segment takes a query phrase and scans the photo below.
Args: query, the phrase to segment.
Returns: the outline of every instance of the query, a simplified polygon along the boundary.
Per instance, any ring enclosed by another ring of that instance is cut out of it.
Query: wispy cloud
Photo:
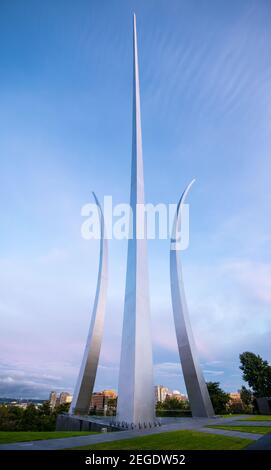
[[[219,376],[224,375],[225,372],[221,370],[208,370],[204,369],[203,372],[204,374],[214,376]]]

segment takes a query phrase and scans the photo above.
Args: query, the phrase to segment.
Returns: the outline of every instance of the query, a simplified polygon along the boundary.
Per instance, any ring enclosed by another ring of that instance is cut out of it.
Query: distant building
[[[180,391],[176,390],[174,390],[171,395],[171,398],[174,398],[181,401],[187,401],[188,399],[189,398],[185,395],[180,393]]]
[[[181,401],[188,401],[188,397],[180,392],[179,390],[170,391],[168,388],[162,385],[158,385],[154,387],[155,389],[155,402],[163,402],[166,400],[173,398],[177,399]]]
[[[25,409],[29,406],[29,403],[27,402],[19,402],[21,403],[16,403],[15,407],[16,405],[18,408]],[[37,409],[38,405],[37,404],[33,404]]]
[[[102,393],[108,398],[112,399],[116,399],[117,398],[117,394],[115,390],[109,389],[107,390],[105,390],[100,393]]]
[[[70,393],[66,392],[61,392],[59,396],[59,405],[65,404],[67,403],[71,403],[72,399],[72,395]]]
[[[164,402],[166,399],[169,393],[170,393],[168,388],[163,386],[164,385],[159,385],[155,386],[155,402]]]
[[[91,410],[94,411],[102,411],[104,410],[105,402],[105,397],[102,392],[95,392],[92,394],[91,403]]]
[[[49,396],[49,402],[52,409],[55,408],[55,407],[57,403],[57,393],[55,391],[51,391],[50,395]]]
[[[228,395],[230,396],[229,406],[232,412],[239,412],[243,410],[244,406],[239,392],[232,392]]]
[[[228,395],[230,395],[230,401],[236,403],[242,403],[241,397],[239,392],[232,392]]]
[[[58,397],[57,392],[53,391],[52,391],[49,396],[49,402],[52,409],[56,407],[55,406],[61,405],[67,403],[71,403],[72,399],[72,395],[70,393],[66,392],[61,392]]]
[[[104,391],[94,393],[92,394],[90,411],[95,412],[106,412],[106,411],[108,407],[109,400],[113,400],[117,398],[117,393],[113,390],[102,390]]]

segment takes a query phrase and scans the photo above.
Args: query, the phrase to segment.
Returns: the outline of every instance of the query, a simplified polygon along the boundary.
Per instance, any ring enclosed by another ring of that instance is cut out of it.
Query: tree
[[[252,391],[244,386],[243,385],[240,391],[240,397],[244,405],[247,406],[251,405],[253,400],[253,395]]]
[[[18,429],[16,430],[33,431],[37,431],[42,430],[44,429],[40,429],[40,422],[39,415],[38,411],[36,407],[33,403],[29,403],[24,411],[20,420],[18,423]]]
[[[188,400],[179,400],[178,398],[174,397],[168,397],[163,402],[159,401],[157,402],[156,407],[157,416],[187,416],[191,414],[191,413]]]
[[[166,410],[185,410],[189,408],[189,406],[187,400],[179,400],[178,398],[174,397],[171,397],[167,398],[162,402],[158,402],[157,404],[157,408],[163,409]]]
[[[17,407],[11,405],[9,406],[5,406],[7,405],[4,404],[0,405],[0,431],[14,431],[18,430],[18,424],[23,416],[24,410],[21,409]]]
[[[255,397],[267,397],[271,396],[271,367],[266,360],[263,360],[260,356],[250,352],[243,352],[240,356],[240,361],[241,363],[240,368],[243,372],[242,380],[246,381],[251,388]]]
[[[57,415],[63,413],[68,413],[68,412],[70,408],[70,403],[64,403],[59,405],[58,405],[54,408],[53,413],[55,415]]]
[[[117,405],[117,398],[109,398],[107,402],[108,408],[113,408],[115,409]]]
[[[253,412],[254,408],[254,397],[252,391],[244,386],[243,385],[240,391],[240,397],[244,407],[244,411],[248,413],[249,413]]]
[[[117,398],[108,398],[107,403],[107,415],[112,415],[116,414],[117,402]]]
[[[44,401],[40,407],[39,406],[39,411],[40,415],[44,416],[48,416],[51,415],[51,409],[50,402],[48,401]]]
[[[69,404],[64,404],[60,405],[53,410],[49,407],[49,402],[44,402],[41,406],[37,406],[31,403],[24,409],[18,406],[8,405],[0,405],[0,431],[53,431],[55,430],[57,415],[63,412],[67,412],[69,408]]]
[[[222,414],[227,412],[227,404],[229,403],[230,399],[230,395],[223,391],[220,387],[220,383],[218,382],[207,382],[206,384],[207,386],[211,401],[212,401],[213,407],[216,414]]]

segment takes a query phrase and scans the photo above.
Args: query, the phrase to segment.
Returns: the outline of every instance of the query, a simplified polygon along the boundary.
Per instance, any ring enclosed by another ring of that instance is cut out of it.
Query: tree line
[[[263,360],[260,356],[250,352],[243,352],[240,356],[240,368],[243,373],[242,377],[244,381],[248,383],[249,388],[242,386],[240,393],[240,398],[242,403],[235,402],[231,400],[230,394],[226,393],[220,386],[220,382],[207,382],[207,386],[212,403],[216,414],[237,413],[253,413],[257,412],[257,404],[256,399],[260,397],[271,397],[271,367],[266,360]],[[191,415],[188,401],[181,401],[175,398],[168,398],[163,402],[157,402],[157,414],[161,416],[187,416]]]
[[[229,394],[222,390],[219,382],[207,382],[208,391],[216,414],[237,413],[248,413],[257,412],[256,399],[260,397],[271,397],[271,367],[266,360],[263,360],[260,356],[250,352],[245,352],[240,355],[240,368],[243,373],[242,378],[248,384],[248,388],[243,385],[240,391],[240,395],[242,402],[242,407],[236,403],[232,402]],[[0,405],[0,431],[51,431],[55,430],[57,415],[60,413],[67,412],[69,408],[69,404],[64,404],[51,409],[49,402],[44,402],[40,407],[30,403],[25,409],[12,405]],[[191,413],[188,401],[183,401],[176,398],[169,398],[162,402],[157,402],[157,416],[190,416]]]
[[[0,431],[55,431],[57,415],[60,413],[67,412],[69,408],[69,404],[63,404],[52,409],[48,400],[40,406],[36,406],[32,403],[28,404],[25,409],[14,405],[8,405],[0,404]]]

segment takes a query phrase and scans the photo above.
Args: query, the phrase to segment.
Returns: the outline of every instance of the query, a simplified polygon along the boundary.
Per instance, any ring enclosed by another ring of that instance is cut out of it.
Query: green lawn
[[[209,425],[208,428],[217,429],[229,430],[236,431],[251,433],[260,434],[266,434],[271,432],[271,426],[256,426],[230,425]]]
[[[240,420],[242,421],[271,421],[271,415],[254,415],[249,418],[246,418]]]
[[[221,435],[210,434],[193,431],[184,430],[180,431],[168,432],[145,436],[105,443],[73,448],[72,450],[120,450],[124,449],[131,450],[215,450],[237,450],[242,449],[252,442],[253,440],[234,437],[229,437]]]
[[[97,434],[93,432],[76,432],[52,431],[50,432],[0,432],[0,444],[12,443],[19,442],[25,442],[37,440],[50,439],[54,439],[66,437],[82,436],[92,434]]]
[[[243,416],[243,412],[242,414],[224,414],[218,416],[221,418],[232,418],[238,416]]]

